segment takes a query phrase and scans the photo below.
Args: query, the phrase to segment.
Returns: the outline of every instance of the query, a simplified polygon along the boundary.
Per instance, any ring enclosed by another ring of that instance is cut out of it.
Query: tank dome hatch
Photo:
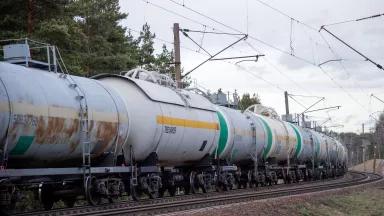
[[[133,79],[137,79],[146,81],[158,84],[164,86],[174,88],[176,88],[176,83],[170,76],[154,71],[149,71],[144,69],[138,68],[137,68],[130,70],[121,72],[121,74],[125,76]]]
[[[280,120],[280,118],[278,114],[273,108],[261,105],[262,104],[256,104],[249,107],[244,111],[246,112],[250,112],[254,113],[271,118],[278,120]]]

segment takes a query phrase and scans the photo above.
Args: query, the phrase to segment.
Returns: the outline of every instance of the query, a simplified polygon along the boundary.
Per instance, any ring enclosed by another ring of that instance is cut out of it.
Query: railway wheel
[[[149,183],[147,191],[150,198],[151,199],[155,199],[159,197],[159,191],[161,188],[161,186],[158,177],[154,175],[152,175],[149,180]]]
[[[195,171],[191,171],[190,175],[189,176],[189,188],[191,193],[195,194],[198,190],[198,188],[196,182],[196,173]]]
[[[101,203],[101,197],[98,193],[97,180],[96,178],[92,176],[88,176],[87,178],[86,176],[85,187],[85,192],[86,198],[89,204],[95,206]]]
[[[266,186],[266,176],[263,174],[261,174],[260,177],[260,182],[261,186]]]
[[[286,177],[286,180],[287,184],[291,184],[292,182],[292,176],[291,172],[289,172]]]
[[[248,185],[246,180],[242,180],[237,184],[239,185],[239,189],[244,188],[242,189],[246,189]]]
[[[203,193],[207,193],[209,187],[208,182],[204,177],[204,173],[201,173],[197,174],[195,179],[196,183],[195,185],[197,185],[197,191],[200,187]]]
[[[166,189],[162,187],[162,188],[159,189],[159,198],[163,198],[165,193]]]
[[[49,210],[52,209],[54,203],[53,190],[52,186],[48,184],[43,184],[43,183],[39,185],[39,189],[38,193],[39,195],[39,199],[43,205],[43,206],[45,210]]]
[[[278,181],[278,178],[276,172],[272,172],[272,180],[273,184],[277,185]]]
[[[110,203],[115,203],[119,202],[119,197],[113,196],[112,196],[108,197],[109,204]]]
[[[228,191],[228,185],[223,183],[218,183],[220,184],[216,185],[216,191],[219,192]]]
[[[170,186],[168,189],[168,191],[171,197],[174,197],[176,194],[177,187],[175,186]]]
[[[76,199],[74,196],[73,198],[69,198],[63,199],[63,201],[65,205],[65,206],[70,208],[74,207],[76,200]]]
[[[184,191],[184,192],[186,195],[190,194],[191,190],[190,192],[190,187],[189,183],[184,183],[183,187]]]
[[[140,195],[139,190],[137,185],[134,185],[132,181],[130,183],[130,194],[133,200],[135,201],[139,201],[140,199]]]

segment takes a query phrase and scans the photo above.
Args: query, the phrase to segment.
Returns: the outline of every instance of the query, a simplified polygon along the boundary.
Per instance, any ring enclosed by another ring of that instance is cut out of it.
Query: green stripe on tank
[[[228,138],[228,127],[223,115],[219,112],[217,112],[218,118],[219,119],[220,131],[218,147],[217,151],[217,155],[220,156],[220,155],[224,150],[226,146]]]
[[[23,155],[28,149],[33,142],[33,141],[35,137],[33,136],[20,136],[16,145],[10,152],[10,155]]]
[[[295,157],[298,157],[302,149],[302,141],[301,136],[299,132],[296,127],[291,124],[290,125],[293,129],[296,135],[297,141],[295,155]]]
[[[267,134],[267,147],[264,149],[263,154],[264,160],[267,157],[272,147],[272,143],[273,139],[272,135],[272,131],[270,127],[266,121],[264,119],[260,118],[266,130]]]

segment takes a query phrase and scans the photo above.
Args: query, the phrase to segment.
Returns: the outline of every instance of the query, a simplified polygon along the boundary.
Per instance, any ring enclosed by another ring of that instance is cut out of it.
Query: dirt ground
[[[374,164],[375,164],[375,172],[384,175],[384,160],[382,159],[376,159],[376,163],[373,159],[371,160],[365,161],[365,163],[362,163],[350,168],[350,170],[361,171],[369,172],[373,172]]]
[[[384,185],[382,182],[381,184],[364,188],[342,189],[328,192],[312,193],[314,194],[292,196],[283,198],[269,199],[261,201],[254,201],[206,208],[181,212],[166,214],[168,216],[180,215],[201,216],[228,216],[237,215],[246,216],[261,215],[274,216],[297,215],[320,216],[338,216],[357,215],[355,216],[366,215],[375,216],[384,215]]]

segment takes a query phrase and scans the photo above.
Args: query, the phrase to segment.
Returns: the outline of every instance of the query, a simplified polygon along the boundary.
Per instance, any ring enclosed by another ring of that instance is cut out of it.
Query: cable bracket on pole
[[[324,24],[323,26],[320,27],[319,32],[322,30],[326,31],[329,34],[342,43],[361,56],[366,60],[370,62],[376,66],[378,68],[382,70],[384,70],[383,66],[370,59],[370,58],[360,52],[347,43],[331,32],[325,28]]]
[[[215,57],[229,48],[233,46],[241,41],[245,40],[249,37],[248,36],[247,34],[235,34],[238,35],[244,35],[236,41],[227,46],[218,52],[212,55],[189,36],[186,32],[197,32],[202,33],[201,31],[197,31],[186,29],[180,29],[180,30],[183,34],[183,35],[189,39],[198,46],[211,57],[205,60],[201,63],[183,75],[181,79],[185,78],[187,76],[195,70],[201,66],[209,61],[210,61]],[[205,32],[207,31],[204,32],[205,34],[210,33],[220,34],[235,35],[230,33],[211,32]]]

